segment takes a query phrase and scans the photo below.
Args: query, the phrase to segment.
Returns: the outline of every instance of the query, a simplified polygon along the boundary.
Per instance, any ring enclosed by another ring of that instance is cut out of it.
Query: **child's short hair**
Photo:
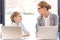
[[[18,14],[19,16],[19,12],[13,12],[13,13],[10,18],[11,18],[11,21],[14,22],[16,22],[14,20],[14,16],[15,18]]]

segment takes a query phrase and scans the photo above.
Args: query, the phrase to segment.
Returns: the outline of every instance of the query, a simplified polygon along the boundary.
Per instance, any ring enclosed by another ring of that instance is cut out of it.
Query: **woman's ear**
[[[42,8],[46,11],[48,9],[45,7]]]

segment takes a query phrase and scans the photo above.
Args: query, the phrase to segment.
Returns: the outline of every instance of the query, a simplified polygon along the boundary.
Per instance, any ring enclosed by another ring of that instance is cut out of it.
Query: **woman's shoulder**
[[[55,14],[51,14],[52,17],[56,18],[60,17],[59,16]]]
[[[43,17],[41,16],[39,16],[38,15],[37,20],[39,20]]]

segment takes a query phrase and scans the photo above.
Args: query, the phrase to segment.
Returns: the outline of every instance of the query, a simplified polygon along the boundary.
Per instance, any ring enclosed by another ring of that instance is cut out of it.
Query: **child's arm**
[[[22,30],[24,33],[23,32],[22,37],[26,37],[30,35],[28,31],[27,31],[23,25],[24,24],[20,24],[22,25]]]

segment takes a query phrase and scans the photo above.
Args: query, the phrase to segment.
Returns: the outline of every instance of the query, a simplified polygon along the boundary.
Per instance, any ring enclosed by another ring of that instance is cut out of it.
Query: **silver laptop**
[[[56,39],[57,37],[58,30],[58,26],[42,26],[38,29],[37,36],[38,34],[38,39]]]
[[[21,39],[21,27],[18,27],[16,26],[17,27],[13,26],[15,27],[9,26],[2,26],[2,38],[5,39]]]

